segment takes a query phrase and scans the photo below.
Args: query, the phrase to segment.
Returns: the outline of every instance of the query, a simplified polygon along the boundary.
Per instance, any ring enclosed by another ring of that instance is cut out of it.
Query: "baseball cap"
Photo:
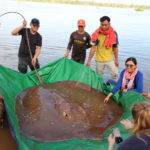
[[[32,24],[35,24],[39,25],[40,23],[40,22],[37,18],[33,18],[31,21]]]
[[[85,28],[85,20],[82,19],[78,20],[78,24],[77,22],[78,26],[84,26]]]

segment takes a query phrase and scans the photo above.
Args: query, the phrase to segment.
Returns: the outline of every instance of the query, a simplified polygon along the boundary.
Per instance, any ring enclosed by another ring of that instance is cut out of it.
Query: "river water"
[[[60,58],[64,55],[67,45],[69,39],[70,33],[76,30],[76,23],[78,19],[82,18],[86,20],[86,31],[91,34],[99,25],[99,18],[104,15],[107,15],[111,17],[111,23],[114,28],[118,33],[120,46],[119,47],[119,60],[120,64],[119,71],[121,71],[124,67],[124,63],[127,58],[131,56],[136,57],[138,61],[138,65],[139,69],[143,72],[144,76],[144,88],[147,93],[149,91],[150,77],[150,32],[149,28],[150,24],[150,10],[146,10],[142,12],[138,12],[133,9],[127,9],[103,7],[84,6],[74,5],[65,5],[44,3],[28,2],[15,2],[17,1],[4,2],[0,1],[0,14],[4,13],[8,11],[15,11],[19,12],[24,15],[27,21],[29,27],[30,20],[35,17],[40,19],[41,24],[39,31],[43,38],[43,46],[41,54],[39,59],[41,66]],[[10,34],[12,30],[22,24],[22,18],[15,14],[10,14],[1,18],[0,19],[0,64],[15,70],[17,70],[18,59],[17,56],[20,40],[20,36],[13,36]],[[111,78],[106,69],[105,80]],[[93,58],[91,67],[95,70],[95,62],[94,58]],[[89,49],[86,54],[89,55]]]

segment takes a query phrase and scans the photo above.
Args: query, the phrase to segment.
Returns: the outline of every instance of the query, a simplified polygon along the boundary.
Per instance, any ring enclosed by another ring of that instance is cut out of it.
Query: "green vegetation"
[[[146,9],[150,9],[150,6],[140,5],[129,5],[123,4],[107,3],[102,3],[86,1],[72,0],[17,0],[19,1],[23,1],[38,2],[45,2],[54,3],[67,4],[82,5],[87,5],[101,7],[111,7],[126,8],[133,8],[137,11],[140,11]]]
[[[144,9],[140,8],[136,8],[135,11],[144,11]]]

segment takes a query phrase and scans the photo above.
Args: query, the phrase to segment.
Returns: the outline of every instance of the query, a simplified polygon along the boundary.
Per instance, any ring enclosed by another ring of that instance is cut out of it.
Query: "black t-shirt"
[[[84,34],[80,34],[76,31],[71,34],[67,49],[70,49],[70,51],[72,47],[72,58],[76,58],[80,59],[81,58],[85,58],[86,56],[86,49],[91,47],[90,42],[91,39],[89,34],[86,32]]]
[[[24,28],[19,31],[19,35],[23,36],[22,37],[19,50],[18,56],[21,57],[29,57],[30,55],[28,46],[27,42],[26,33],[26,28]],[[41,48],[42,44],[42,39],[41,35],[37,32],[36,34],[31,34],[30,30],[28,27],[27,29],[29,40],[30,45],[32,56],[36,55],[35,54],[36,46],[40,46]]]
[[[145,141],[143,141],[135,136],[136,135],[133,135],[128,138],[121,143],[120,142],[118,149],[116,150],[150,150],[150,136],[148,136],[144,134],[140,134],[140,138],[141,138]]]

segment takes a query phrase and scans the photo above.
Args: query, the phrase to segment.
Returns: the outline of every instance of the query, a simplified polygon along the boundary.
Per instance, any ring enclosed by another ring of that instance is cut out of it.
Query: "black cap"
[[[36,24],[39,25],[40,23],[38,19],[37,18],[33,18],[31,21],[32,24]]]

